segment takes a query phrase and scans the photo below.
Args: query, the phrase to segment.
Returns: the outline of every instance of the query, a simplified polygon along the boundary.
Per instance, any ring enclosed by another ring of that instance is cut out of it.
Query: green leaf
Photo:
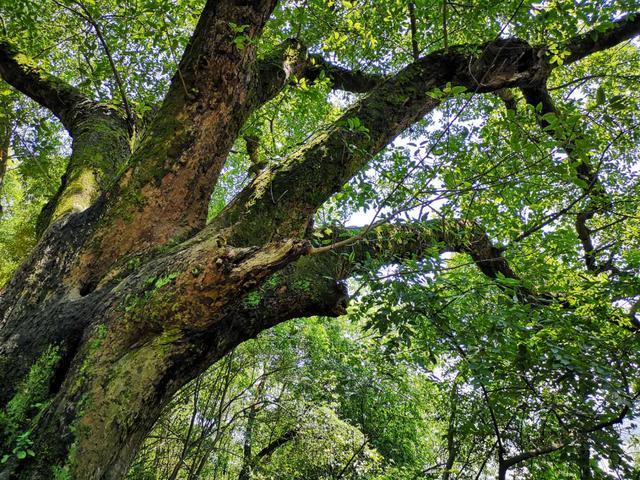
[[[604,87],[601,85],[597,88],[596,95],[596,101],[597,105],[604,105],[606,101],[606,96]]]

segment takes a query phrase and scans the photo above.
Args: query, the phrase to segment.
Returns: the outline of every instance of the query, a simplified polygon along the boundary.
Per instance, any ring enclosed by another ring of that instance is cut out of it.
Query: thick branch
[[[612,26],[609,30],[602,32],[597,28],[572,39],[565,44],[565,49],[571,53],[564,59],[564,63],[568,64],[579,60],[591,54],[610,48],[634,37],[640,33],[640,13],[631,13],[616,21],[614,21]]]
[[[9,43],[4,41],[0,43],[0,74],[5,81],[49,110],[60,120],[73,138],[73,148],[71,158],[60,189],[43,210],[38,220],[38,229],[39,235],[54,220],[65,214],[82,211],[88,208],[104,190],[129,154],[129,137],[126,122],[118,113],[88,98],[75,88],[57,78],[47,74],[37,67],[34,62],[19,52]]]
[[[238,235],[232,240],[241,244],[266,241],[273,236],[287,236],[302,235],[312,213],[397,135],[414,122],[436,107],[438,103],[428,92],[436,88],[442,88],[448,83],[465,87],[472,92],[493,92],[510,87],[528,87],[541,84],[556,65],[548,65],[544,48],[534,48],[517,39],[501,39],[476,47],[477,54],[468,54],[472,48],[453,48],[428,55],[410,65],[380,84],[342,116],[340,120],[315,136],[309,142],[272,169],[267,169],[233,201],[214,223],[218,228],[237,224]],[[599,44],[599,48],[605,48],[625,39],[630,33],[609,36],[607,42]],[[566,43],[578,52],[578,45],[585,45],[586,40],[579,37]],[[580,49],[584,56],[593,51],[592,47]],[[625,33],[629,27],[621,27]]]
[[[429,220],[404,224],[383,224],[368,230],[364,227],[333,228],[330,239],[318,232],[315,236],[324,242],[333,241],[344,245],[334,249],[337,253],[348,252],[352,258],[349,262],[360,262],[372,257],[382,263],[391,263],[410,258],[422,259],[426,257],[446,252],[453,252],[469,254],[482,272],[489,277],[494,279],[501,275],[507,278],[517,278],[502,255],[500,250],[493,245],[484,231],[475,222],[463,221],[453,221]],[[354,242],[347,242],[353,238]]]
[[[262,0],[246,3],[233,0],[210,0],[206,4],[162,105],[130,161],[130,166],[110,195],[100,227],[96,230],[91,249],[82,259],[79,275],[87,285],[97,282],[118,258],[156,247],[172,239],[190,237],[205,225],[210,196],[228,154],[244,123],[256,105],[252,91],[254,76],[251,71],[255,61],[256,43],[275,4],[275,0]]]
[[[283,43],[270,54],[264,58],[256,62],[255,68],[256,74],[255,85],[252,89],[255,97],[256,106],[262,105],[276,96],[287,85],[295,79],[304,78],[311,81],[315,80],[323,73],[331,80],[334,88],[359,93],[367,93],[387,78],[382,75],[366,73],[358,70],[350,70],[327,61],[320,55],[310,55],[304,45],[294,39],[289,39]]]
[[[309,255],[310,250],[261,286],[249,299],[241,299],[232,309],[233,315],[240,323],[234,324],[234,331],[240,332],[249,329],[253,336],[262,329],[292,318],[314,315],[333,316],[344,314],[348,297],[342,282],[359,271],[366,260],[373,259],[380,264],[398,263],[405,259],[425,259],[448,251],[469,254],[482,272],[492,279],[500,277],[518,280],[506,260],[477,225],[470,222],[446,222],[433,220],[402,225],[381,225],[369,230],[361,236],[366,228],[346,228],[334,227],[329,235],[315,234],[314,238],[323,242],[336,242],[336,247],[323,254]],[[522,289],[519,293],[528,294],[527,301],[536,301],[536,297]],[[506,284],[497,282],[499,288],[504,288]],[[356,241],[344,242],[351,239]]]
[[[332,270],[327,269],[322,275],[333,275],[335,279],[343,280],[356,273],[363,263],[372,258],[380,264],[397,263],[407,259],[421,260],[448,252],[464,253],[470,256],[479,270],[490,279],[494,280],[497,287],[506,291],[514,292],[522,302],[534,305],[545,305],[555,300],[549,294],[538,294],[523,285],[521,279],[511,268],[501,249],[494,246],[484,230],[476,223],[468,221],[452,221],[431,220],[397,225],[386,224],[371,228],[333,228],[330,237],[316,231],[315,238],[324,242],[334,242],[333,247],[322,251],[332,251],[338,255],[323,254],[317,257],[333,257],[335,265]],[[313,248],[309,253],[315,253]]]
[[[50,111],[61,120],[66,129],[73,135],[82,111],[92,106],[93,102],[85,96],[78,90],[60,79],[44,72],[30,59],[18,51],[8,40],[0,41],[0,75],[6,82]]]
[[[243,244],[265,241],[272,235],[301,235],[311,214],[398,134],[438,105],[439,101],[429,95],[429,91],[447,84],[463,85],[472,91],[491,91],[510,86],[531,83],[546,70],[544,64],[534,49],[522,42],[513,40],[500,40],[484,46],[479,56],[471,56],[456,52],[431,54],[410,65],[379,85],[341,117],[337,122],[318,134],[299,150],[272,169],[265,170],[230,205],[214,223],[218,228],[237,224],[238,236],[231,241]]]

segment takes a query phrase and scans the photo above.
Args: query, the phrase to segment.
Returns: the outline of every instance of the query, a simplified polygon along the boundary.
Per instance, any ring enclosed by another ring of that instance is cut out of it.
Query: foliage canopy
[[[228,49],[243,58],[257,58],[246,76],[259,79],[255,92],[231,89],[239,104],[221,112],[237,130],[214,130],[229,145],[190,150],[194,164],[173,151],[202,139],[192,132],[215,122],[196,107],[174,117],[197,115],[188,128],[169,116],[179,97],[187,103],[204,95],[187,56],[201,46],[191,33],[200,31],[212,4],[199,0],[0,0],[0,113],[0,281],[7,284],[60,218],[81,214],[88,205],[108,204],[89,246],[101,245],[104,258],[92,253],[87,279],[77,290],[83,296],[123,278],[141,287],[123,301],[121,318],[175,319],[175,330],[197,315],[180,303],[188,294],[162,297],[164,290],[183,285],[183,272],[197,278],[200,266],[178,260],[141,278],[134,277],[151,255],[180,252],[199,241],[185,203],[203,192],[208,229],[229,232],[229,245],[250,250],[287,238],[307,242],[292,274],[293,260],[280,259],[233,295],[246,318],[255,319],[285,289],[304,317],[268,330],[229,353],[230,347],[289,317],[268,321],[223,348],[211,369],[183,374],[196,379],[163,404],[163,412],[143,444],[128,474],[130,479],[355,479],[474,478],[581,479],[638,478],[636,414],[640,385],[640,189],[638,160],[640,92],[639,2],[632,0],[464,0],[282,0],[269,12],[261,34],[250,24],[225,21]],[[52,400],[28,381],[39,376],[36,362],[13,397],[24,403],[5,403],[0,415],[5,464],[39,455],[28,436]],[[80,145],[85,131],[56,106],[55,95],[66,96],[66,85],[127,126],[126,159]],[[167,178],[178,169],[164,157],[194,172],[194,180],[155,210],[147,210],[146,191],[171,191]],[[326,297],[325,280],[349,287],[350,305],[319,312],[305,307],[304,298]],[[122,224],[135,224],[150,211],[149,225],[187,218],[159,234],[108,237]],[[42,98],[11,71],[46,72],[53,88]],[[91,190],[89,203],[64,203],[72,188]],[[73,469],[65,464],[55,467],[61,479]],[[165,327],[161,344],[176,332]],[[163,135],[172,139],[158,146],[153,140]],[[219,177],[206,175],[219,164]],[[206,97],[212,106],[225,101]]]

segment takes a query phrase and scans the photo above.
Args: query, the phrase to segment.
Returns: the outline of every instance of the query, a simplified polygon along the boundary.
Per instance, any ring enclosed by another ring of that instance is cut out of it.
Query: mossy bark
[[[516,278],[500,252],[474,224],[465,223],[402,231],[403,242],[389,241],[396,233],[391,226],[361,233],[365,241],[317,255],[305,239],[314,212],[401,131],[439,104],[428,91],[452,83],[477,93],[531,85],[549,72],[543,51],[516,40],[500,40],[472,49],[454,49],[428,55],[388,78],[369,78],[327,65],[339,85],[371,90],[335,124],[325,129],[275,167],[263,170],[211,225],[204,226],[209,194],[246,117],[285,86],[292,71],[312,76],[320,74],[305,61],[306,53],[293,42],[286,44],[275,71],[255,62],[254,43],[275,5],[275,0],[209,0],[159,113],[137,149],[130,153],[130,131],[122,115],[86,98],[80,91],[46,74],[4,42],[0,42],[0,76],[51,111],[60,119],[73,138],[73,152],[61,189],[42,214],[40,243],[0,293],[0,407],[4,420],[0,446],[10,457],[0,469],[0,479],[122,479],[142,439],[174,392],[244,340],[290,318],[314,315],[339,315],[345,311],[346,290],[340,282],[354,270],[354,262],[371,254],[389,262],[402,255],[428,256],[447,249],[470,254],[486,275]],[[608,44],[586,41],[569,45],[573,61]],[[18,439],[29,444],[33,454],[15,454]],[[629,22],[620,21],[618,42],[629,36]],[[239,42],[232,24],[241,25],[247,42]]]
[[[56,301],[55,328],[30,339],[22,339],[16,330],[3,343],[6,354],[16,353],[8,346],[17,341],[21,350],[28,348],[29,354],[23,356],[20,370],[28,373],[9,375],[5,368],[5,413],[10,418],[23,395],[24,381],[40,360],[33,361],[32,351],[54,349],[58,357],[37,399],[48,402],[43,411],[24,420],[20,426],[29,436],[35,456],[23,459],[13,458],[0,470],[0,478],[51,478],[53,465],[58,473],[67,471],[71,478],[122,478],[139,444],[153,424],[162,407],[176,390],[240,342],[254,336],[266,326],[304,314],[331,314],[331,307],[342,293],[337,289],[333,298],[303,298],[310,293],[286,294],[291,281],[273,282],[262,291],[261,308],[255,310],[245,296],[257,288],[285,265],[292,263],[309,249],[305,242],[291,241],[269,244],[259,248],[233,248],[209,238],[197,238],[188,248],[176,249],[158,255],[139,269],[84,297],[67,292]],[[14,436],[7,434],[3,448],[10,452]],[[61,324],[74,325],[75,330],[57,330]],[[5,364],[17,365],[13,358],[3,355]],[[9,320],[8,325],[17,326],[21,323]]]
[[[411,66],[378,87],[339,121],[274,169],[262,172],[216,221],[202,229],[202,219],[192,224],[191,199],[202,209],[221,161],[247,114],[251,101],[240,108],[248,84],[238,84],[228,92],[235,103],[233,118],[222,115],[206,132],[192,130],[204,118],[189,111],[191,99],[171,91],[160,117],[142,144],[145,148],[132,154],[127,171],[101,195],[99,172],[105,171],[105,159],[121,158],[104,155],[121,142],[123,129],[115,129],[93,117],[90,131],[75,124],[74,151],[62,193],[55,200],[54,215],[37,248],[6,289],[0,302],[0,358],[12,367],[1,370],[5,388],[0,399],[6,406],[31,368],[48,349],[55,348],[60,357],[46,408],[25,426],[33,442],[35,457],[9,461],[0,478],[46,478],[57,474],[79,479],[122,479],[137,448],[164,405],[177,389],[241,342],[278,323],[297,316],[343,314],[346,294],[339,281],[351,271],[340,254],[305,258],[311,246],[303,239],[314,211],[397,134],[438,103],[425,92],[458,74],[439,55]],[[431,230],[409,243],[418,255],[437,240]],[[231,65],[227,58],[216,65],[227,66],[231,79],[237,77],[240,61]],[[387,250],[374,243],[370,251],[379,254]],[[280,192],[277,203],[267,198],[269,192]],[[202,181],[202,189],[191,182]]]
[[[130,154],[130,140],[126,123],[122,117],[105,106],[95,105],[77,113],[73,130],[69,131],[73,137],[72,152],[67,169],[58,191],[50,200],[42,211],[38,219],[37,232],[41,235],[50,224],[68,214],[82,212],[95,203],[102,193],[108,190],[115,177],[128,159]]]

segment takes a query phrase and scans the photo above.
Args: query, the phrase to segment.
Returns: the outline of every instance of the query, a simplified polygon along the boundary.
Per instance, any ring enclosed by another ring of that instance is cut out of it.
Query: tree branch
[[[275,5],[276,0],[256,0],[248,3],[231,0],[209,0],[206,4],[170,85],[167,95],[129,162],[129,166],[112,190],[105,204],[100,228],[95,230],[91,245],[79,264],[78,276],[86,284],[96,284],[113,264],[124,256],[151,249],[172,239],[191,237],[206,225],[210,196],[234,142],[238,138],[243,124],[256,107],[253,71],[257,41]]]
[[[291,236],[303,234],[310,215],[399,133],[437,106],[440,100],[429,95],[429,91],[447,84],[463,85],[472,91],[489,91],[530,81],[541,72],[540,60],[533,49],[524,43],[510,40],[500,40],[486,45],[480,56],[470,56],[456,52],[431,54],[413,63],[380,84],[354,106],[346,111],[339,120],[314,136],[309,142],[273,168],[265,170],[243,191],[233,201],[213,224],[219,229],[236,224],[239,235],[230,241],[240,244],[265,241],[277,231],[278,235]]]
[[[561,114],[556,107],[553,100],[546,87],[546,81],[538,85],[532,85],[521,88],[526,101],[536,109],[536,118],[540,127],[554,138],[574,164],[577,177],[582,182],[581,189],[584,197],[588,197],[589,201],[584,209],[577,214],[575,224],[577,234],[584,251],[584,258],[587,269],[591,271],[598,271],[603,267],[598,265],[590,229],[588,228],[587,223],[597,213],[610,204],[610,198],[604,187],[598,178],[596,165],[578,151],[576,147],[576,140],[584,138],[583,127],[579,125],[566,125]],[[557,123],[552,123],[549,118],[549,114],[557,119]]]
[[[83,112],[94,106],[94,102],[83,94],[79,90],[56,77],[43,72],[33,61],[17,50],[15,46],[3,39],[0,43],[0,75],[6,82],[50,111],[60,120],[68,131],[73,135]]]
[[[524,461],[557,451],[563,449],[572,442],[568,439],[567,441],[557,442],[553,443],[527,451],[515,456],[507,458],[503,461],[503,465],[506,470]]]
[[[518,39],[499,39],[476,47],[476,54],[467,53],[473,48],[455,48],[430,54],[413,63],[378,85],[367,95],[351,108],[335,123],[313,137],[309,142],[273,168],[266,170],[236,197],[213,224],[222,229],[236,223],[238,234],[232,241],[241,244],[266,241],[273,236],[291,236],[302,235],[312,213],[403,130],[437,106],[438,102],[428,92],[448,84],[466,87],[467,91],[479,93],[495,91],[510,87],[526,87],[542,84],[555,66],[547,62],[544,47],[535,48]],[[597,44],[599,49],[606,48],[627,38],[635,29],[624,23],[620,34],[608,36],[607,42]],[[581,37],[568,40],[567,45],[584,56],[592,52],[595,47],[585,47],[587,41]]]
[[[6,41],[0,41],[0,75],[6,82],[50,111],[59,118],[73,139],[73,146],[70,160],[59,190],[43,209],[37,221],[37,231],[39,236],[51,222],[65,214],[86,210],[97,198],[129,155],[129,137],[126,123],[119,113],[97,103],[63,81],[44,72],[31,60]]]
[[[275,167],[264,170],[204,231],[228,231],[228,241],[235,245],[253,245],[279,237],[304,236],[310,216],[320,205],[399,132],[440,103],[428,94],[429,90],[450,82],[476,92],[489,92],[515,86],[525,87],[538,84],[550,72],[541,50],[530,47],[523,42],[511,39],[494,41],[484,46],[479,54],[470,56],[452,48],[448,54],[437,52],[420,59],[378,85],[337,122],[318,134],[296,152]],[[453,228],[427,230],[423,227],[417,238],[405,231],[400,235],[410,239],[403,245],[395,245],[391,242],[372,242],[373,232],[399,227],[389,226],[372,229],[370,236],[354,230],[335,234],[328,245],[312,249],[310,253],[333,251],[354,253],[356,259],[372,255],[382,260],[392,261],[404,255],[430,255],[444,251],[456,251],[469,254],[482,272],[497,283],[500,288],[514,290],[523,301],[538,304],[547,304],[555,299],[544,295],[537,295],[518,284],[519,280],[502,255],[502,249],[495,247],[481,230],[474,230],[471,224]],[[346,261],[336,261],[328,268],[335,273],[331,278],[344,279],[353,272],[353,264]],[[327,254],[303,258],[308,266],[333,255]],[[467,232],[457,239],[450,232]],[[381,238],[394,238],[389,230]],[[319,275],[327,275],[327,270],[318,269]]]
[[[120,95],[129,125],[129,129],[133,129],[135,125],[134,117],[129,104],[124,83],[119,72],[112,55],[111,50],[102,31],[102,29],[89,10],[83,3],[78,0],[73,0],[74,3],[79,6],[83,13],[77,12],[77,14],[92,26],[108,60],[111,69]]]
[[[366,93],[385,80],[386,76],[366,73],[356,70],[351,70],[335,65],[324,59],[321,55],[309,54],[306,46],[295,39],[288,39],[267,56],[257,61],[255,67],[256,75],[255,84],[253,88],[256,106],[262,105],[276,96],[282,89],[296,78],[304,78],[310,81],[316,80],[323,73],[332,81],[334,88],[359,93]]]
[[[262,459],[271,455],[275,450],[289,442],[295,438],[298,434],[300,430],[292,429],[287,431],[268,445],[258,452],[255,457],[257,461],[261,461]]]
[[[597,28],[574,38],[565,43],[564,48],[571,53],[563,59],[565,64],[569,64],[582,59],[589,55],[612,47],[634,37],[640,33],[640,12],[631,13],[616,21],[614,21],[611,28],[603,32]]]
[[[543,455],[557,451],[566,447],[576,441],[575,435],[560,441],[530,450],[506,459],[504,461],[506,468],[510,468],[521,462]],[[630,406],[627,405],[621,409],[619,414],[607,420],[602,421],[593,425],[585,427],[578,432],[578,435],[585,435],[606,429],[622,422],[630,411]],[[639,394],[632,396],[632,403],[638,398]]]
[[[334,88],[355,93],[366,93],[373,89],[387,78],[385,75],[368,73],[358,70],[351,70],[334,64],[326,60],[320,55],[311,55],[310,60],[303,74],[308,79],[315,80],[323,71],[331,80]]]
[[[488,278],[495,280],[496,286],[502,290],[514,292],[522,302],[534,305],[541,305],[560,300],[549,295],[536,293],[523,285],[519,276],[512,270],[501,249],[494,246],[484,230],[474,222],[458,220],[454,221],[429,220],[402,224],[385,224],[374,227],[324,228],[314,233],[314,238],[324,243],[330,242],[331,248],[320,247],[323,255],[317,255],[318,250],[313,248],[308,253],[314,258],[334,258],[333,270],[326,270],[323,275],[330,275],[339,280],[343,280],[355,273],[363,262],[373,259],[382,264],[396,263],[406,259],[416,259],[420,260],[447,252],[463,253],[470,256],[478,269]],[[330,229],[331,234],[323,233]]]

